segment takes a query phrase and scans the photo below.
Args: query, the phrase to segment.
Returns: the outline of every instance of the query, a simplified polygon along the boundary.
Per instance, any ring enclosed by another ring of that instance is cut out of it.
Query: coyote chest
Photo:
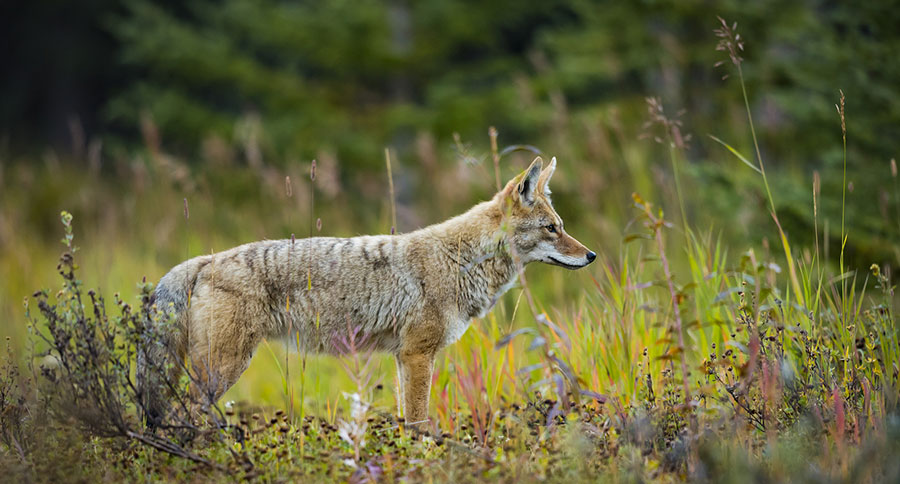
[[[447,346],[456,342],[463,336],[470,326],[473,318],[484,318],[496,304],[504,293],[514,286],[516,281],[514,276],[509,281],[504,284],[492,294],[490,290],[486,290],[482,296],[478,298],[481,304],[474,305],[472,310],[477,310],[477,314],[471,316],[468,312],[464,314],[460,313],[458,317],[452,319],[447,323],[443,340],[443,345]]]

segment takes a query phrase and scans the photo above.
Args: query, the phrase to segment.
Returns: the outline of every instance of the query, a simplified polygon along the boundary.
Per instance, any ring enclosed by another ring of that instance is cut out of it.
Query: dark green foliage
[[[852,238],[846,255],[859,264],[897,259],[889,243],[900,235],[900,195],[890,181],[890,159],[900,151],[894,128],[900,120],[898,9],[889,2],[757,1],[644,0],[627,2],[578,0],[477,2],[455,0],[350,2],[280,2],[272,0],[230,0],[191,2],[128,0],[123,3],[95,1],[77,13],[34,5],[6,16],[17,24],[9,80],[4,79],[0,136],[9,135],[11,147],[26,151],[40,125],[52,126],[53,141],[83,155],[90,141],[103,139],[103,153],[123,158],[139,143],[197,161],[216,145],[252,164],[283,165],[326,155],[339,160],[341,178],[381,169],[383,146],[393,146],[407,167],[422,163],[416,139],[430,135],[440,151],[448,150],[457,131],[464,140],[482,139],[488,126],[496,126],[507,143],[529,142],[566,160],[583,160],[587,166],[607,166],[613,157],[628,157],[617,142],[597,145],[597,133],[622,122],[626,127],[641,125],[644,97],[659,96],[672,114],[683,109],[684,132],[695,135],[687,157],[688,184],[705,187],[695,205],[712,208],[717,219],[731,216],[738,205],[762,206],[746,173],[718,161],[729,155],[705,136],[712,133],[747,153],[751,152],[742,102],[732,78],[722,81],[727,70],[712,68],[722,54],[712,49],[717,15],[738,23],[745,45],[745,73],[751,97],[751,110],[757,121],[762,151],[769,162],[786,231],[805,245],[813,222],[808,211],[812,170],[823,173],[822,194],[840,193],[839,172],[842,161],[836,104],[839,88],[847,95],[849,181],[855,186],[846,209]],[[749,226],[766,222],[765,210],[742,226],[726,228],[734,238],[752,235]],[[841,207],[823,196],[819,212],[834,221]],[[71,41],[53,41],[61,23],[74,33]],[[841,235],[831,223],[827,237],[838,247]],[[72,79],[62,90],[57,79]],[[691,219],[703,216],[689,206]],[[46,72],[33,68],[48,63]]]

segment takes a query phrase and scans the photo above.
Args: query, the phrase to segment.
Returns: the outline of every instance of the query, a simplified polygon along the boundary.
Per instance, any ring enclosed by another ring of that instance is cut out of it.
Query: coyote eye
[[[549,233],[556,233],[556,228],[554,224],[550,224],[545,227]]]

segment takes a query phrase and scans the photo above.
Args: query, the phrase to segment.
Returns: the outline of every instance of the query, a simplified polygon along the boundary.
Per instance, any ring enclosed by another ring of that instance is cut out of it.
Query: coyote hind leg
[[[222,396],[239,378],[249,366],[254,350],[260,339],[248,334],[240,334],[236,331],[220,331],[211,331],[204,337],[199,337],[191,342],[190,360],[191,372],[190,394],[192,402],[192,414],[195,419],[208,412]],[[241,326],[233,324],[219,325],[219,328],[236,328]]]

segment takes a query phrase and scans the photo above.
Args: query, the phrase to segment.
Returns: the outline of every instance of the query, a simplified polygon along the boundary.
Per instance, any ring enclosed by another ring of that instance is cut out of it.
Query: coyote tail
[[[136,374],[138,386],[138,393],[144,422],[150,429],[161,426],[166,416],[170,412],[172,392],[177,389],[183,368],[183,359],[185,348],[184,336],[191,289],[198,270],[197,264],[190,260],[175,267],[160,280],[151,298],[151,305],[154,305],[161,315],[170,315],[174,313],[174,319],[164,316],[160,318],[147,317],[146,333],[142,337],[137,353],[137,362]]]

